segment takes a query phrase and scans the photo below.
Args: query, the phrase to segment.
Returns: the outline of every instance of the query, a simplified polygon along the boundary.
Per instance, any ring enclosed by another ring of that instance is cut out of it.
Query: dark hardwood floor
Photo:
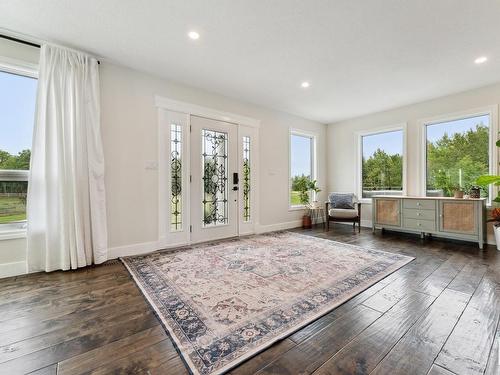
[[[373,234],[367,229],[354,233],[351,226],[335,224],[328,233],[321,228],[300,232],[316,236],[413,256],[415,260],[324,316],[234,369],[231,374],[442,374],[500,374],[499,354],[500,328],[500,252],[490,245],[484,252],[478,250],[477,245],[434,239],[423,242],[416,236],[392,233]],[[0,374],[105,374],[109,373],[132,374],[188,374],[169,338],[120,261],[112,261],[104,265],[68,272],[42,273],[0,280]]]

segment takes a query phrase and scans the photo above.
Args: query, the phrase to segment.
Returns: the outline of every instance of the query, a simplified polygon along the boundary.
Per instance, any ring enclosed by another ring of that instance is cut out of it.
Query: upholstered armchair
[[[358,232],[360,232],[361,210],[361,202],[359,202],[355,194],[351,193],[341,193],[334,192],[330,193],[325,207],[326,223],[327,230],[329,230],[330,225],[330,221],[337,222],[353,222],[353,230],[358,222]]]

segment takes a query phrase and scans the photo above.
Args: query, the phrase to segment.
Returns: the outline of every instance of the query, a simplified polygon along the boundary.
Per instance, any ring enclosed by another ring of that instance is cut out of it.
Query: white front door
[[[191,150],[190,154],[191,174],[191,197],[190,201],[191,213],[191,242],[200,242],[223,238],[238,236],[238,175],[238,153],[237,125],[195,116],[191,116]]]

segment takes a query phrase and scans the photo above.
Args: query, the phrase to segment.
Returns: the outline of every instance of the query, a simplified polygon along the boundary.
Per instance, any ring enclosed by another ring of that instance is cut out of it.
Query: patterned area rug
[[[158,315],[191,372],[195,374],[221,374],[323,315],[412,260],[413,258],[289,232],[271,233],[159,252],[122,259],[138,285]]]

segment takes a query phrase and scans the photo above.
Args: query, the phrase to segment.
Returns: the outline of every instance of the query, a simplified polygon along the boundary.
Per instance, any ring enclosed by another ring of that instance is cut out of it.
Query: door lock
[[[232,190],[234,191],[238,191],[239,190],[238,186],[233,186]]]

